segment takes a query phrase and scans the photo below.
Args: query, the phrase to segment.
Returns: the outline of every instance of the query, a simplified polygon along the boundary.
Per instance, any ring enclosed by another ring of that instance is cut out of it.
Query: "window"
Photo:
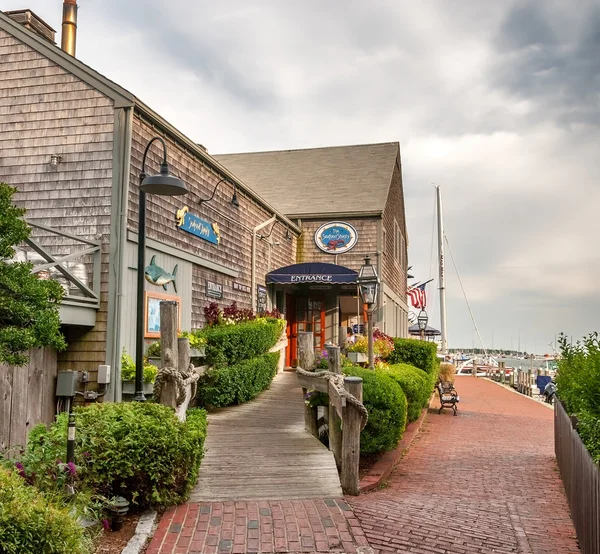
[[[404,237],[400,226],[396,220],[394,220],[394,257],[399,263],[401,267],[404,267],[406,245]]]

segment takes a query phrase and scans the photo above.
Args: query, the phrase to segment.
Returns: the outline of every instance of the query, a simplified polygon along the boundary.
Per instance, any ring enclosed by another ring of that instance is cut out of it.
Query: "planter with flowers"
[[[135,363],[130,355],[123,349],[121,361],[122,394],[135,394]],[[153,394],[154,382],[158,371],[158,367],[148,362],[145,362],[143,372],[143,391],[145,395],[149,395]]]
[[[347,356],[352,362],[357,363],[366,363],[368,360],[368,341],[367,337],[363,336],[357,336],[356,341],[347,348]]]

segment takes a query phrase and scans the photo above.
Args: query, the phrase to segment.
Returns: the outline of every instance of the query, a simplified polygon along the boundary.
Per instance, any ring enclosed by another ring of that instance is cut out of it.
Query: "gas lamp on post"
[[[357,278],[357,282],[362,303],[367,305],[368,319],[368,350],[369,368],[374,369],[373,334],[373,323],[372,319],[373,311],[373,306],[377,304],[377,299],[380,283],[375,266],[371,265],[370,257],[367,254],[364,265],[360,268],[359,274]]]
[[[417,319],[418,327],[420,332],[420,336],[421,340],[425,340],[425,332],[427,327],[428,321],[428,316],[425,310],[421,309],[420,313],[418,315]]]

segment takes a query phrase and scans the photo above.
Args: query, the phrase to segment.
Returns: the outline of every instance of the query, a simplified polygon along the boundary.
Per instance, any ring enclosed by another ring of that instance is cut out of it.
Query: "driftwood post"
[[[341,421],[336,409],[330,401],[328,408],[328,423],[329,449],[333,452],[336,464],[339,470],[342,460],[342,444]],[[341,374],[340,347],[336,346],[327,346],[329,369],[331,373]]]
[[[308,371],[312,371],[314,364],[314,357],[313,332],[299,332],[297,340],[298,348],[298,354],[299,366]],[[307,431],[317,438],[319,437],[318,428],[318,409],[315,405],[313,408],[305,403],[305,427]],[[306,400],[308,389],[303,388],[303,396]]]
[[[177,367],[179,359],[177,334],[178,328],[178,306],[176,301],[160,301],[161,356],[161,368],[172,367]],[[157,401],[162,404],[176,408],[178,392],[176,383],[174,379],[170,378],[163,383],[160,397]]]
[[[355,495],[359,495],[359,467],[360,447],[361,415],[355,407],[348,402],[344,408],[344,426],[342,436],[342,460],[341,483],[343,489],[346,494]],[[349,376],[344,378],[344,383],[346,390],[362,403],[362,379],[358,377]]]

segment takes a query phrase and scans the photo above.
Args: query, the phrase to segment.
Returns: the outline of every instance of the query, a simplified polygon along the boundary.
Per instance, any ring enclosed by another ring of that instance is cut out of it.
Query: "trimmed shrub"
[[[266,354],[228,366],[211,369],[200,379],[197,396],[199,402],[206,406],[221,407],[233,404],[239,404],[249,401],[261,392],[269,387],[277,372],[277,366],[279,358],[279,352]]]
[[[375,371],[354,366],[350,368],[344,368],[344,374],[363,378],[363,403],[368,411],[368,422],[361,434],[361,454],[370,454],[393,449],[400,439],[406,427],[407,407],[406,397],[400,386],[388,375],[382,371]]]
[[[105,497],[122,496],[140,507],[175,505],[185,500],[195,483],[202,458],[207,425],[206,413],[202,410],[188,410],[185,424],[179,421],[171,408],[157,403],[100,403],[74,410],[77,428],[75,458],[78,482]],[[59,460],[65,460],[68,414],[62,413],[48,430],[42,424],[32,430],[22,461],[28,475],[36,475],[34,484],[44,491],[44,483],[39,476],[46,475]]]
[[[193,334],[206,339],[206,364],[218,368],[238,363],[264,354],[278,342],[284,329],[285,321],[280,319],[264,318],[257,318],[256,320],[230,325],[207,326]]]
[[[424,341],[414,339],[394,338],[394,349],[386,361],[392,365],[403,363],[412,365],[426,372],[429,376],[433,387],[438,378],[440,364],[437,355],[437,348],[436,344]]]
[[[588,412],[579,413],[578,419],[577,430],[588,451],[596,463],[600,463],[600,417],[597,416]]]
[[[426,406],[430,396],[431,391],[430,378],[425,372],[413,366],[406,364],[398,364],[389,367],[389,369],[381,370],[388,374],[392,379],[400,385],[407,399],[407,415],[409,423],[419,418],[422,409]]]
[[[68,508],[60,508],[49,503],[47,499],[34,488],[27,485],[19,475],[0,466],[0,551],[4,554],[17,554],[38,552],[51,554],[89,554],[92,550],[91,542]]]

